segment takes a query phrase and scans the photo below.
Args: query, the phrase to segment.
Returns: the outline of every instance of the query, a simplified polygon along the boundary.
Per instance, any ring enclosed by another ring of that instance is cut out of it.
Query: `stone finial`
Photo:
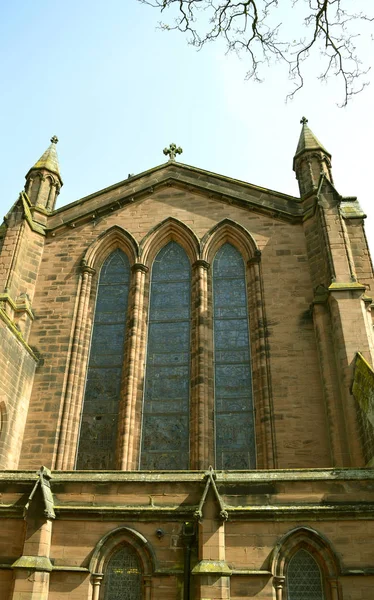
[[[55,135],[53,135],[50,140],[53,144],[57,144],[58,142],[59,141],[57,136]]]
[[[300,123],[304,125],[308,123],[308,120],[304,115],[300,121]]]
[[[176,157],[176,154],[180,154],[184,151],[181,147],[177,147],[175,143],[171,143],[168,148],[164,148],[163,152],[164,154],[165,155],[169,155],[169,159],[170,161],[174,161]]]

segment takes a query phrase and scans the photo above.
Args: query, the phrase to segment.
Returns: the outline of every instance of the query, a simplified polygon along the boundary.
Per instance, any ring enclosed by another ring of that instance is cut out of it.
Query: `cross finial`
[[[304,116],[303,116],[300,122],[300,123],[304,125],[308,123],[308,119]]]
[[[57,136],[55,135],[53,135],[50,140],[52,143],[57,144],[58,142],[59,141]]]
[[[177,147],[175,143],[171,143],[169,146],[169,148],[164,148],[163,152],[165,155],[169,155],[169,159],[170,161],[174,161],[176,157],[176,154],[181,154],[183,151],[181,147]]]

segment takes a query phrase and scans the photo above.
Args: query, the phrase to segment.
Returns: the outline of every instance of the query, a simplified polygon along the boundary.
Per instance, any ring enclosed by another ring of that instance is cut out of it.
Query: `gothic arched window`
[[[304,600],[325,600],[325,596],[323,590],[322,576],[320,568],[313,556],[306,549],[299,549],[292,557],[288,565],[287,574],[287,582],[288,600],[298,600],[301,598]]]
[[[124,359],[124,346],[130,276],[130,266],[128,258],[124,252],[117,248],[105,261],[100,272],[90,353],[77,458],[77,469],[94,469],[103,470],[116,468],[115,457],[122,367]]]
[[[243,258],[233,245],[225,243],[217,252],[213,262],[213,320],[214,344],[215,427],[216,469],[249,469],[256,467],[255,438],[249,333],[245,270]]]
[[[190,262],[183,248],[172,240],[160,250],[153,263],[151,281],[148,338],[143,413],[143,423],[140,465],[142,469],[189,469],[189,391],[190,355],[191,271]]]
[[[142,572],[140,560],[135,550],[130,545],[125,544],[111,556],[107,566],[104,578],[104,600],[141,600],[142,594]]]

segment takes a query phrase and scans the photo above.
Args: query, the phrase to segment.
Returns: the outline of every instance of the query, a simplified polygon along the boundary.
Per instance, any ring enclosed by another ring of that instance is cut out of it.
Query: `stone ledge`
[[[50,572],[54,569],[49,558],[41,556],[22,556],[13,563],[12,568],[15,569],[19,568],[22,569]]]
[[[232,571],[225,561],[206,560],[202,560],[192,569],[191,574],[195,576],[198,575],[212,575],[231,576]]]
[[[330,292],[343,291],[356,291],[365,292],[366,290],[366,286],[357,282],[333,282],[328,288],[329,293]]]
[[[335,481],[374,480],[374,469],[365,467],[358,468],[280,469],[267,470],[215,471],[216,483],[255,483],[284,482],[293,481],[297,482],[310,481]],[[148,483],[171,483],[175,482],[182,483],[204,482],[206,471],[191,471],[186,471],[52,471],[52,483],[75,483],[123,483],[127,482]],[[0,482],[23,483],[36,482],[38,477],[36,470],[25,471],[17,470],[5,470],[0,472]]]
[[[272,572],[267,570],[258,570],[238,569],[232,569],[232,576],[268,576],[268,577],[272,576]]]

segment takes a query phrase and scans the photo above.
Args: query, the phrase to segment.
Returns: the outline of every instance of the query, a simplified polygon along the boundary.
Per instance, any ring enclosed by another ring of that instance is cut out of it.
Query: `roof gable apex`
[[[117,210],[146,196],[165,186],[171,187],[182,188],[205,195],[209,198],[236,204],[249,210],[258,210],[262,212],[270,212],[277,216],[294,219],[300,217],[302,209],[299,199],[237,180],[231,179],[179,163],[171,162],[159,166],[88,196],[59,209],[53,212],[49,219],[48,229],[54,229],[70,223],[90,219],[110,211]]]

